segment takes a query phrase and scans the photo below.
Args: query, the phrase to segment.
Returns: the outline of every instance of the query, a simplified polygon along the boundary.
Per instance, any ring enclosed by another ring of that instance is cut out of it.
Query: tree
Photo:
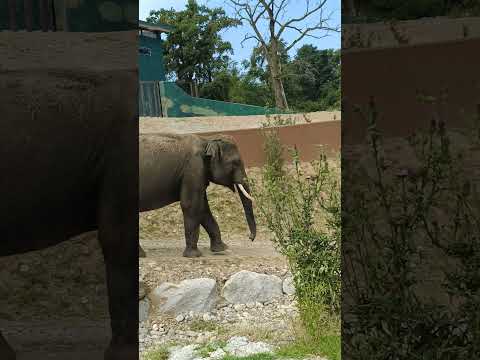
[[[312,1],[308,0],[303,0],[304,12],[297,17],[287,17],[291,4],[291,0],[228,0],[234,7],[239,20],[247,22],[254,32],[245,36],[244,41],[251,40],[257,41],[268,63],[272,89],[277,107],[283,109],[288,109],[288,103],[286,97],[283,83],[280,53],[280,47],[283,39],[285,45],[286,54],[302,40],[307,37],[318,39],[325,37],[332,31],[339,31],[339,26],[330,26],[331,14],[324,16],[324,10],[327,0]],[[297,36],[289,44],[284,38],[286,31],[294,32]],[[262,30],[264,26],[268,29],[267,34],[263,34]],[[294,5],[299,8],[301,0],[297,0]],[[308,21],[315,17],[314,23],[309,25]]]
[[[340,51],[331,49],[321,50],[312,45],[305,45],[298,49],[297,53],[292,61],[285,66],[285,87],[287,95],[293,108],[297,110],[306,112],[336,109],[340,108]]]
[[[213,81],[214,74],[226,69],[230,60],[229,54],[233,53],[232,47],[230,43],[222,40],[220,33],[226,29],[241,24],[238,20],[228,17],[222,8],[210,8],[200,5],[194,0],[189,0],[183,12],[172,9],[164,9],[150,12],[147,22],[154,24],[161,23],[171,25],[173,29],[165,42],[165,63],[167,71],[175,74],[175,78],[179,83],[190,87],[190,92],[194,97],[198,95],[197,85]]]

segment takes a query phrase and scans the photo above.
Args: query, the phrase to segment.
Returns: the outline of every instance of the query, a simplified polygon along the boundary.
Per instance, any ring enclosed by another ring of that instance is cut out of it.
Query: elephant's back
[[[141,160],[143,156],[147,158],[154,156],[169,154],[171,156],[176,157],[180,155],[186,155],[190,153],[198,140],[198,136],[187,134],[159,133],[153,134],[140,134],[139,141]]]
[[[118,170],[127,164],[134,164],[129,158],[115,159],[114,155],[136,146],[137,136],[135,117],[135,87],[138,81],[134,72],[118,72],[102,73],[86,70],[73,71],[40,69],[20,71],[0,71],[0,107],[2,111],[2,130],[0,134],[0,157],[9,160],[0,162],[0,189],[2,196],[0,210],[2,235],[4,243],[10,239],[46,238],[52,241],[61,237],[88,231],[96,226],[96,212],[99,185],[107,166]],[[110,187],[121,187],[116,183],[112,183]]]

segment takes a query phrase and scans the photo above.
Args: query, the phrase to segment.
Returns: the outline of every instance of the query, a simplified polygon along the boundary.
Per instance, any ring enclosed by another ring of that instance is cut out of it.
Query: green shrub
[[[480,358],[480,314],[475,310],[480,298],[480,229],[479,214],[480,204],[473,188],[465,175],[462,154],[453,151],[444,120],[432,120],[429,131],[411,136],[409,142],[418,163],[416,169],[398,169],[385,155],[382,138],[377,126],[378,113],[372,99],[365,117],[368,121],[368,150],[374,167],[371,173],[354,160],[342,159],[344,170],[343,185],[348,187],[351,196],[345,199],[343,213],[343,276],[345,297],[354,303],[342,308],[344,319],[342,337],[344,354],[351,360],[372,359],[465,359]],[[449,265],[444,285],[445,293],[462,304],[456,311],[438,301],[428,301],[419,297],[417,290],[423,284],[417,267],[425,265],[421,244],[426,244],[432,249],[443,250],[444,255],[456,261],[456,266]]]
[[[293,276],[301,316],[308,333],[313,337],[320,336],[320,325],[325,310],[331,314],[339,313],[340,307],[340,254],[341,230],[340,207],[340,188],[338,174],[329,164],[326,155],[320,154],[318,161],[313,161],[306,166],[300,163],[298,151],[290,148],[291,166],[286,166],[284,159],[284,147],[280,142],[276,128],[264,128],[266,163],[262,170],[261,183],[253,185],[259,210],[273,236],[273,240],[277,248],[288,260]]]

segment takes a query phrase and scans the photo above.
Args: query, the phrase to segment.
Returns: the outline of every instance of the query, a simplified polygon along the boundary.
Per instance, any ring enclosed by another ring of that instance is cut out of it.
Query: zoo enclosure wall
[[[327,155],[338,154],[341,148],[341,122],[340,120],[315,123],[286,126],[277,128],[281,143],[287,147],[291,147],[296,146],[302,161],[309,161],[317,159],[321,150]],[[264,136],[261,129],[245,129],[243,130],[238,130],[207,132],[200,134],[203,135],[222,134],[231,136],[235,139],[246,167],[256,167],[261,166],[265,163],[264,144]]]
[[[368,124],[366,119],[360,117],[353,109],[357,106],[365,109],[371,96],[374,97],[379,116],[377,127],[386,136],[408,136],[414,131],[428,128],[435,112],[445,120],[448,127],[462,128],[471,126],[476,116],[477,106],[480,102],[480,74],[479,70],[480,58],[480,38],[466,38],[468,39],[411,45],[398,45],[397,47],[343,51],[342,56],[342,120],[348,122],[343,131],[343,144],[357,144],[364,141]],[[443,89],[448,91],[448,99],[444,106],[422,103],[419,99],[420,94],[439,98]]]

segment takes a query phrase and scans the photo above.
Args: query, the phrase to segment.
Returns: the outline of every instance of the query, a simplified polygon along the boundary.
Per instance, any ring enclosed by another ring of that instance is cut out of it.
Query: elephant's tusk
[[[248,194],[248,193],[244,188],[242,184],[237,184],[238,187],[245,197],[246,197],[253,202],[254,201],[253,197]]]

